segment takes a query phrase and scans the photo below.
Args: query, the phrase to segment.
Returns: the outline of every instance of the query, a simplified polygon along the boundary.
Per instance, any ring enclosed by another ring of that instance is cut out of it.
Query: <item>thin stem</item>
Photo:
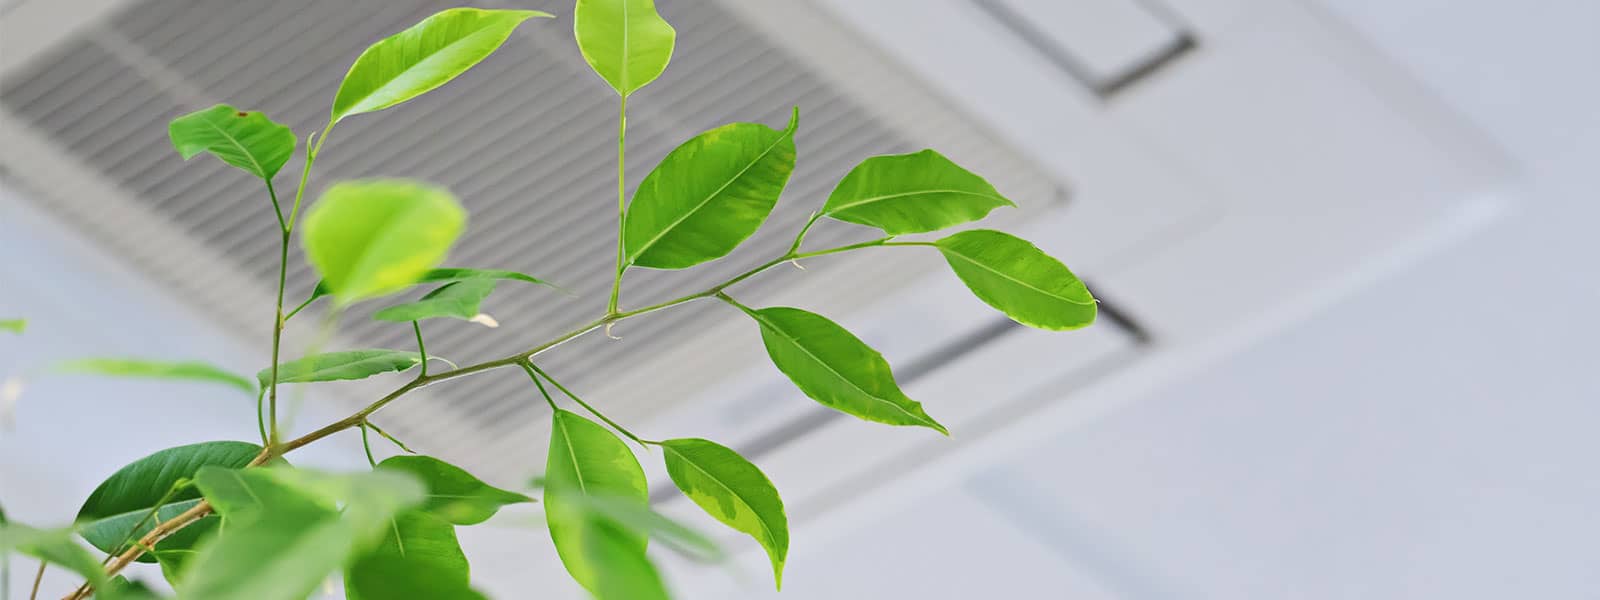
[[[314,144],[308,148],[305,162],[290,216],[284,227],[286,231],[292,231],[297,222],[298,215],[306,189],[313,163],[319,154],[322,147],[335,123],[330,121],[322,132],[318,135]]]
[[[265,447],[271,443],[265,424],[264,403],[266,391],[264,388],[258,391],[258,395],[256,403],[256,412],[258,428],[262,446]]]
[[[280,230],[287,230],[288,228],[285,218],[282,212],[280,202],[276,196],[274,187],[271,178],[264,179],[269,197],[273,206],[276,217],[280,226]]]
[[[618,199],[617,254],[614,279],[606,311],[608,316],[617,314],[620,285],[625,270],[624,259],[624,222],[626,210],[625,185],[625,147],[627,100],[627,95],[623,94],[620,100],[617,151],[617,193]]]
[[[37,600],[38,594],[42,580],[44,574],[48,563],[42,559],[33,580],[30,596],[30,600]]]
[[[530,361],[525,363],[526,366],[552,384],[572,400],[592,414],[619,432],[642,446],[647,445],[644,440],[609,418],[589,404],[584,401],[558,381]]]
[[[420,376],[427,377],[428,361],[428,357],[423,338],[418,321],[413,320],[411,323],[413,327],[417,344],[420,361]]]
[[[275,313],[272,337],[270,377],[268,390],[269,443],[276,443],[278,436],[277,391],[278,385],[281,339],[285,321],[283,308],[289,247],[291,238],[290,230],[286,226],[281,236],[279,273],[275,307]]]
[[[315,300],[314,296],[304,301],[286,314],[284,320],[286,321],[292,318],[300,312]]]
[[[717,298],[747,314],[754,315],[756,311],[735,300],[731,296],[720,292],[716,294]]]
[[[553,411],[559,411],[560,409],[544,386],[539,377],[532,368],[531,362],[518,363],[536,385],[541,394]]]
[[[786,254],[793,255],[797,253],[803,243],[805,237],[809,230],[822,216],[822,212],[813,212],[811,216],[799,232]]]
[[[366,426],[383,437],[403,451],[410,454],[417,454],[414,450],[410,449],[407,445],[380,427],[374,422],[369,419],[364,422]]]
[[[159,526],[159,509],[181,490],[187,486],[187,480],[178,480],[169,489],[135,525],[129,529],[127,533],[113,548],[121,549],[128,545],[134,539],[134,533],[148,521],[155,518]],[[102,565],[112,560],[115,554],[108,554]]]
[[[361,434],[361,439],[366,458],[372,468],[376,468],[377,464],[373,456],[368,433],[368,423],[364,421],[359,426]]]

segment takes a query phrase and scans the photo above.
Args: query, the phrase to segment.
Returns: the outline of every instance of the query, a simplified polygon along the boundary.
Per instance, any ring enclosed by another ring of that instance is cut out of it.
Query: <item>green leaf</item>
[[[165,361],[118,358],[92,358],[66,361],[53,366],[51,372],[70,374],[86,374],[136,378],[169,379],[219,383],[236,388],[250,395],[254,395],[257,389],[250,379],[207,363],[195,361]]]
[[[596,578],[590,590],[598,600],[667,600],[669,595],[658,572],[644,552],[635,546],[635,533],[602,518],[592,518],[581,528],[582,554],[585,561],[604,575]]]
[[[658,13],[652,0],[578,0],[574,13],[574,34],[582,55],[595,72],[608,82],[624,98],[657,78],[669,63],[674,47],[676,32]]]
[[[87,550],[74,541],[71,529],[40,529],[14,522],[0,523],[0,561],[14,552],[31,556],[40,560],[66,568],[86,579],[97,588],[104,587],[107,580],[99,561]]]
[[[24,333],[27,325],[27,319],[0,319],[0,331],[9,331],[16,334],[20,334]]]
[[[299,383],[362,379],[375,375],[390,372],[402,372],[418,365],[421,360],[417,352],[380,349],[365,349],[332,352],[313,355],[279,364],[278,383]],[[257,377],[264,388],[271,379],[271,368],[259,371]]]
[[[647,505],[641,505],[632,497],[594,494],[567,494],[562,497],[572,506],[593,517],[604,519],[621,528],[646,537],[657,539],[673,551],[700,562],[720,562],[726,557],[719,546],[707,536],[653,510]]]
[[[627,211],[624,228],[626,264],[665,269],[685,268],[727,255],[761,226],[775,205],[794,167],[796,153],[793,138],[798,121],[798,108],[786,129],[780,131],[757,123],[733,123],[699,134],[675,149],[641,182]]]
[[[210,108],[194,112],[174,119],[169,125],[169,136],[175,149],[186,160],[202,152],[209,152],[226,163],[270,182],[292,155],[298,141],[292,130],[267,118],[263,113],[243,111],[226,104],[219,104]]]
[[[430,292],[417,301],[406,303],[385,308],[375,313],[373,318],[380,321],[402,322],[417,321],[434,318],[447,317],[468,320],[480,313],[481,304],[495,289],[497,282],[491,279],[477,279],[446,284]]]
[[[661,443],[669,476],[678,488],[705,511],[726,525],[751,536],[766,549],[773,568],[776,585],[781,589],[782,573],[789,543],[787,518],[782,500],[775,486],[756,466],[731,449],[705,439],[672,439]]]
[[[408,511],[394,518],[382,542],[376,547],[358,556],[346,571],[344,581],[348,600],[409,600],[421,598],[444,600],[483,600],[484,596],[470,589],[469,563],[460,546],[453,526],[441,518],[424,512]]]
[[[216,441],[180,446],[161,450],[128,464],[111,475],[90,494],[78,513],[79,533],[96,548],[107,553],[119,553],[127,548],[125,544],[137,539],[159,523],[177,516],[197,503],[200,496],[198,489],[187,487],[170,494],[174,487],[194,478],[201,467],[212,466],[233,469],[245,468],[263,449],[256,444],[234,441]],[[154,547],[159,551],[177,551],[191,548],[202,535],[216,527],[215,517],[207,517],[169,536]],[[147,555],[139,557],[140,562],[156,562],[156,557]],[[157,517],[145,518],[159,505]]]
[[[1015,205],[1002,196],[984,179],[964,169],[931,149],[909,154],[880,156],[867,159],[851,170],[839,183],[830,195],[822,211],[823,215],[839,220],[879,228],[890,236],[933,231],[983,218],[994,208]]]
[[[492,280],[511,280],[556,287],[555,284],[518,272],[502,270],[486,270],[459,268],[437,268],[429,271],[416,283]],[[307,304],[330,293],[325,282],[319,281],[305,302]]]
[[[532,17],[552,17],[548,13],[524,10],[489,10],[470,8],[453,8],[434,14],[408,29],[373,44],[359,56],[346,75],[336,95],[329,123],[336,123],[347,116],[381,110],[404,102],[441,86],[486,58],[500,47],[518,25]]]
[[[826,406],[866,420],[895,425],[925,426],[948,435],[946,429],[926,414],[921,404],[907,397],[894,380],[890,366],[882,356],[844,328],[822,316],[795,308],[773,307],[758,310],[744,309],[760,326],[763,341],[773,363],[808,396]]]
[[[493,516],[502,506],[533,501],[531,497],[490,486],[459,467],[429,456],[402,456],[391,457],[381,462],[377,468],[409,473],[424,484],[427,489],[427,497],[421,509],[457,525],[472,525],[480,523]]]
[[[329,574],[339,569],[350,557],[379,543],[395,516],[423,499],[423,486],[406,476],[387,472],[332,475],[296,469],[276,468],[233,470],[210,467],[200,470],[195,483],[222,517],[225,534],[209,538],[186,568],[177,587],[182,597],[215,600],[298,600],[309,596]]]
[[[1068,330],[1090,325],[1097,316],[1097,303],[1085,285],[1062,263],[1044,253],[1031,243],[1006,233],[990,230],[970,230],[946,237],[934,243],[960,279],[982,300],[1021,324],[1048,330]]]
[[[604,427],[568,411],[557,410],[553,417],[551,442],[548,455],[544,501],[548,527],[559,556],[573,578],[592,592],[598,593],[598,585],[610,575],[585,547],[589,537],[585,533],[592,519],[584,502],[573,498],[580,495],[617,497],[635,502],[640,506],[648,506],[647,480],[637,459],[623,441]],[[606,539],[607,544],[642,556],[648,539],[640,532],[625,532],[621,540]]]
[[[444,189],[406,180],[365,180],[339,183],[327,190],[306,217],[305,232],[302,241],[308,260],[322,276],[330,292],[341,305],[391,293],[413,285],[442,260],[465,226],[466,213],[453,196]]]
[[[94,597],[103,600],[159,600],[164,597],[152,590],[141,581],[130,580],[119,574],[110,580],[105,589],[97,590]]]

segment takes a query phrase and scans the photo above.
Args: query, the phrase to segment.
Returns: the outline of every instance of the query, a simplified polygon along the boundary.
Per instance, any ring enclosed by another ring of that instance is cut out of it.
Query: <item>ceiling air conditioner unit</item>
[[[736,289],[748,303],[797,305],[835,317],[890,358],[906,388],[953,432],[951,437],[842,419],[803,398],[765,361],[755,328],[717,303],[692,303],[616,327],[620,341],[589,335],[541,359],[541,367],[648,437],[697,436],[720,440],[751,455],[782,488],[796,527],[841,530],[987,457],[1121,401],[1321,302],[1397,252],[1475,223],[1512,172],[1504,158],[1404,72],[1314,5],[1266,0],[723,0],[657,0],[680,34],[671,70],[632,101],[628,177],[635,183],[675,144],[704,129],[735,120],[783,123],[793,105],[801,107],[797,171],[766,227],[733,255],[686,272],[630,272],[623,301],[635,307],[696,290],[782,252],[795,230],[849,168],[867,156],[933,147],[988,178],[1020,205],[986,222],[1028,237],[1084,275],[1102,301],[1102,323],[1074,334],[1018,328],[971,297],[933,253],[890,247],[871,257],[823,257],[763,274]],[[177,115],[221,101],[260,110],[304,133],[321,126],[344,68],[366,45],[453,3],[434,0],[232,2],[223,0],[14,0],[0,12],[0,166],[38,202],[235,331],[254,332],[275,274],[270,207],[249,182],[213,160],[184,164],[170,151],[163,124]],[[310,196],[333,180],[366,176],[409,176],[445,184],[464,200],[474,221],[452,264],[521,270],[561,284],[568,292],[508,288],[485,304],[500,329],[465,323],[429,326],[429,350],[461,362],[503,356],[595,317],[604,304],[613,258],[614,103],[578,55],[563,17],[522,27],[496,56],[434,94],[343,126],[326,146]],[[516,481],[535,473],[542,462],[549,414],[519,372],[493,372],[440,385],[380,413],[384,425],[424,449],[499,480]],[[474,564],[492,588],[558,579],[558,565],[521,554]],[[341,346],[410,348],[410,331],[348,314]],[[870,231],[826,222],[809,237],[808,248],[867,239]],[[293,257],[291,294],[306,294],[315,277]],[[339,400],[358,407],[384,388],[359,388]],[[570,3],[534,2],[532,7],[568,15]],[[314,336],[295,330],[291,349]],[[663,495],[667,511],[686,504]]]

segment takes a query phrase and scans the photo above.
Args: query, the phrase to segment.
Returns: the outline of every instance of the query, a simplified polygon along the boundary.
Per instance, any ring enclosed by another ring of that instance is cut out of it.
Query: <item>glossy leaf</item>
[[[101,375],[119,377],[180,380],[218,383],[233,387],[253,396],[258,389],[248,378],[207,363],[195,361],[166,361],[120,358],[91,358],[66,361],[53,366],[51,370],[56,373]]]
[[[8,331],[12,333],[19,334],[24,333],[27,325],[27,319],[0,319],[0,331]]]
[[[602,518],[592,518],[581,528],[583,559],[603,576],[596,577],[590,589],[597,600],[667,600],[669,595],[657,570],[648,557],[635,543],[635,533]]]
[[[930,149],[910,154],[881,156],[867,159],[851,170],[839,183],[830,195],[822,211],[823,215],[843,221],[879,228],[890,236],[933,231],[983,218],[994,208],[1015,205],[1002,196],[986,181]]]
[[[339,183],[328,189],[306,217],[302,240],[307,258],[321,275],[329,291],[339,303],[345,304],[398,291],[414,284],[442,261],[465,226],[466,212],[447,190],[406,180],[365,180]]]
[[[474,525],[489,519],[503,506],[534,501],[531,497],[490,486],[459,467],[429,456],[401,456],[388,457],[376,468],[408,473],[422,482],[427,489],[426,499],[420,509],[457,525]]]
[[[4,560],[15,551],[67,569],[86,579],[97,588],[105,585],[106,580],[104,572],[98,560],[86,549],[74,541],[71,529],[41,529],[14,522],[0,523],[0,560]]]
[[[524,10],[489,10],[470,8],[452,8],[435,14],[407,29],[370,46],[359,56],[346,75],[336,95],[330,120],[333,124],[348,116],[381,110],[404,102],[441,86],[486,58],[501,46],[519,24],[531,17],[552,17],[548,13]]]
[[[380,349],[364,349],[331,352],[313,355],[279,364],[278,383],[299,383],[362,379],[382,373],[407,371],[421,362],[417,352]],[[270,369],[264,369],[256,375],[262,386],[266,387],[271,375]]]
[[[781,131],[756,123],[733,123],[702,133],[674,149],[640,184],[627,211],[624,233],[627,264],[661,269],[680,269],[725,256],[756,231],[771,213],[795,165],[794,133],[799,119],[797,109],[787,128]]]
[[[202,152],[208,152],[224,162],[266,180],[271,180],[290,158],[297,144],[297,137],[292,130],[267,118],[263,113],[243,111],[226,104],[219,104],[210,108],[194,112],[174,119],[169,125],[169,137],[175,149],[186,160]]]
[[[935,244],[957,275],[980,299],[1022,324],[1046,330],[1065,330],[1081,328],[1093,322],[1097,314],[1097,303],[1087,288],[1065,265],[1041,251],[1031,243],[1006,233],[990,230],[973,230],[955,234],[942,239]]]
[[[419,300],[389,307],[380,310],[374,314],[373,318],[380,321],[405,322],[445,317],[468,320],[480,313],[480,305],[493,291],[498,283],[490,278],[449,283],[429,292]]]
[[[624,98],[659,77],[669,63],[675,43],[676,31],[658,13],[652,0],[578,0],[574,12],[574,33],[580,51],[593,70],[611,85]]]
[[[201,468],[211,466],[233,469],[245,468],[263,449],[256,444],[234,441],[217,441],[180,446],[161,450],[128,464],[111,475],[90,494],[77,515],[80,534],[97,549],[109,553],[121,553],[127,543],[137,539],[160,522],[173,518],[192,507],[200,498],[199,490],[191,486],[168,495],[181,482],[193,479]],[[191,548],[200,537],[216,527],[216,517],[206,517],[156,544],[156,551],[177,551]],[[156,562],[156,557],[147,555],[139,558],[140,562]],[[146,518],[159,503],[159,513],[153,518]]]
[[[395,517],[383,540],[374,548],[360,554],[346,570],[344,578],[346,597],[350,600],[409,600],[423,598],[434,600],[483,600],[484,596],[470,589],[469,563],[460,546],[453,526],[441,518],[424,512],[408,511]]]
[[[665,464],[671,479],[684,494],[717,520],[756,539],[766,550],[773,568],[775,583],[781,588],[782,574],[789,543],[787,518],[783,503],[775,486],[756,466],[731,449],[705,439],[675,439],[662,442]]]
[[[925,426],[948,435],[946,429],[926,414],[921,404],[907,397],[894,380],[889,364],[881,355],[848,331],[825,317],[796,308],[774,307],[747,311],[759,323],[764,344],[773,363],[808,396],[826,406],[866,420],[895,425]]]
[[[640,506],[648,506],[647,480],[636,458],[623,441],[604,427],[568,411],[557,410],[553,416],[551,441],[547,463],[544,505],[548,527],[559,556],[573,578],[592,592],[598,592],[598,584],[609,576],[603,564],[594,562],[592,552],[584,547],[589,538],[585,534],[592,517],[584,502],[570,497],[583,495],[612,497],[635,502]],[[648,538],[641,532],[625,532],[620,540],[607,540],[608,545],[643,556]]]
[[[423,487],[410,478],[396,473],[376,472],[347,475],[332,475],[287,468],[232,470],[210,467],[200,470],[195,482],[223,519],[225,533],[202,544],[177,586],[182,597],[215,600],[297,600],[309,596],[329,574],[339,569],[351,556],[378,543],[399,513],[423,500]]]

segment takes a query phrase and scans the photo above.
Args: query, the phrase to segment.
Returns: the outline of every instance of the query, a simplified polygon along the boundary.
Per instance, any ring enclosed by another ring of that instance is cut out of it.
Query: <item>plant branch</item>
[[[539,377],[532,368],[531,362],[518,363],[536,386],[542,396],[553,411],[560,410],[550,394],[544,386]]]
[[[627,95],[623,94],[620,101],[617,152],[617,193],[618,199],[617,254],[614,278],[606,311],[607,316],[617,314],[620,285],[625,269],[624,231],[626,208],[625,185],[625,147]]]
[[[422,334],[420,330],[420,326],[418,321],[413,320],[411,323],[414,331],[417,344],[420,361],[420,375],[425,377],[427,375],[428,361],[428,356],[426,351]]]
[[[788,253],[700,292],[657,304],[600,318],[580,326],[551,340],[515,354],[430,375],[417,377],[352,415],[297,438],[265,448],[247,467],[260,466],[269,460],[310,444],[334,434],[365,423],[368,417],[390,403],[408,393],[435,383],[502,367],[529,363],[533,357],[608,324],[700,299],[722,295],[723,290],[789,260],[820,256],[885,245],[921,245],[913,243],[891,243],[892,236],[860,243],[805,253]],[[137,545],[120,555],[107,566],[107,577],[114,575],[143,553],[143,548],[152,547],[166,536],[211,513],[211,505],[203,500],[189,510],[159,525],[140,539]],[[65,600],[76,600],[84,596],[75,593],[67,596]],[[86,583],[84,593],[89,589]]]

